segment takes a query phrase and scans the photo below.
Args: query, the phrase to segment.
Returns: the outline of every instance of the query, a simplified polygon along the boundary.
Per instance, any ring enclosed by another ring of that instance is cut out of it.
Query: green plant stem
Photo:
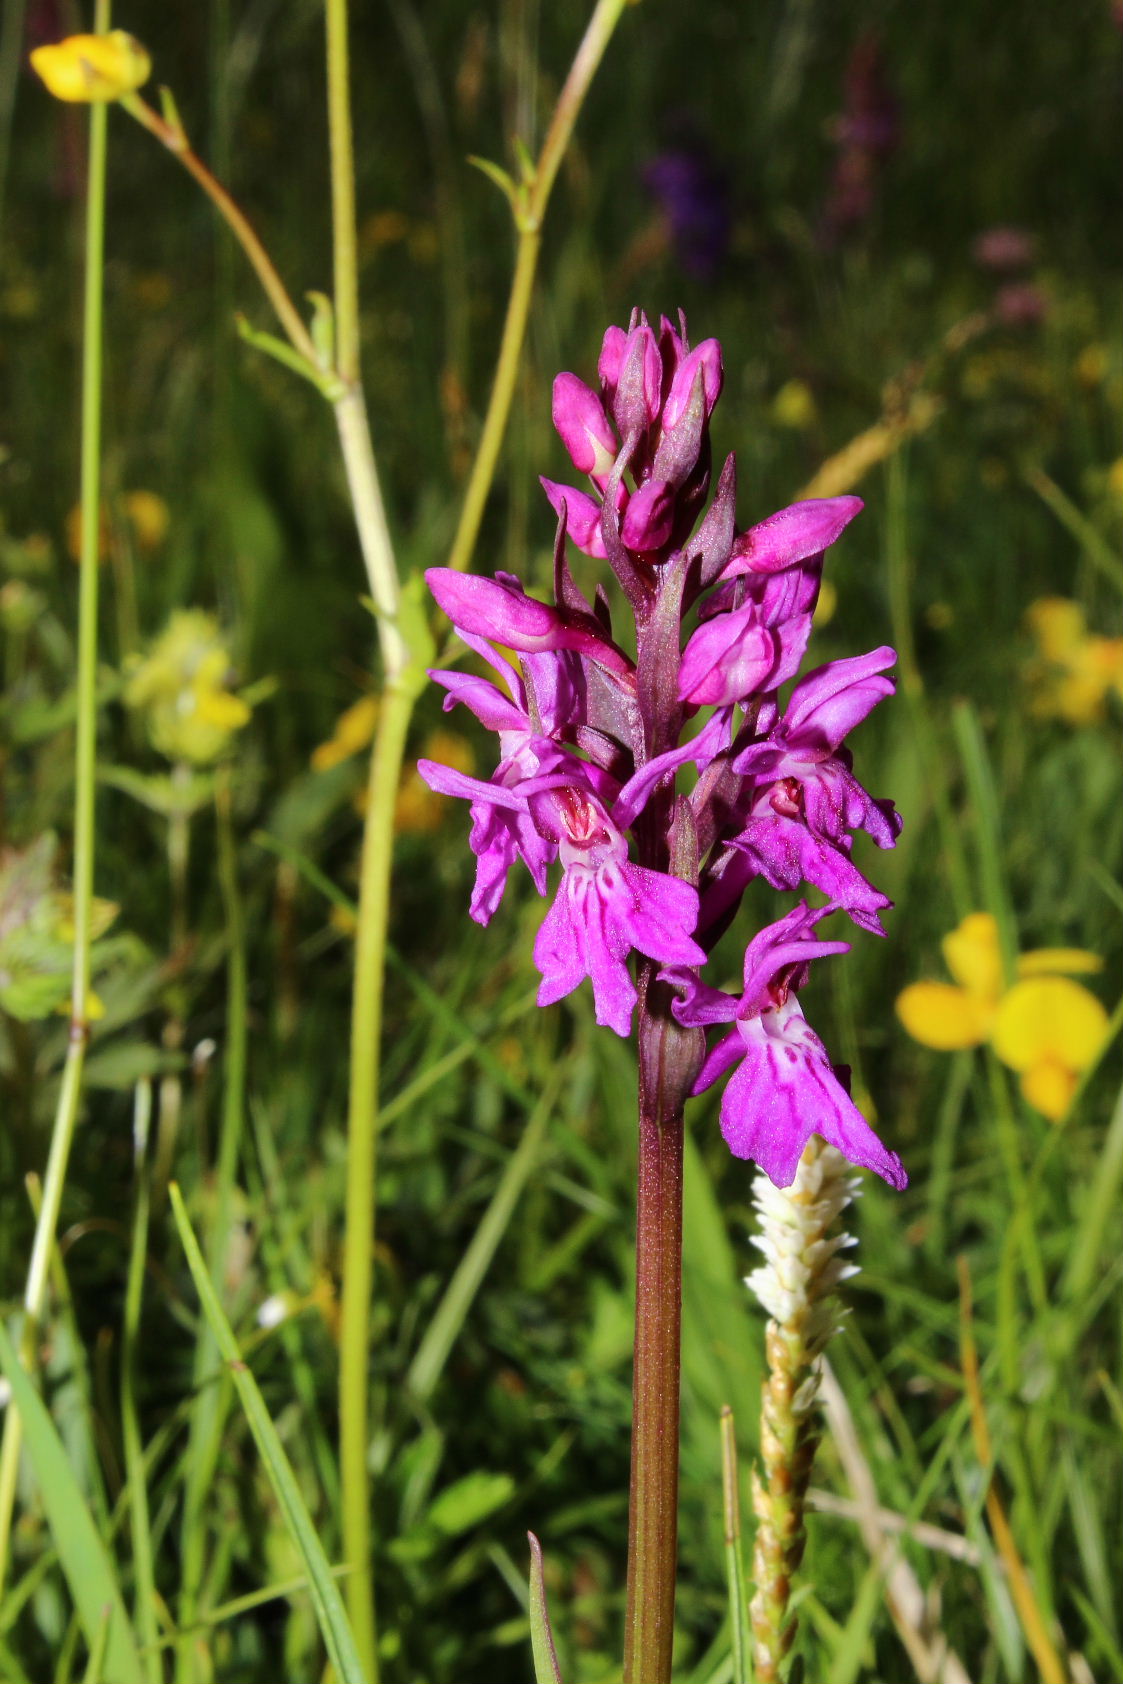
[[[146,1472],[137,1401],[138,1349],[150,1207],[150,1187],[146,1160],[152,1105],[151,1084],[145,1080],[137,1085],[134,1113],[134,1155],[135,1179],[133,1216],[122,1329],[121,1374],[122,1439],[130,1515],[135,1585],[135,1619],[143,1648],[142,1657],[149,1684],[163,1684],[164,1673],[159,1650],[159,1632],[156,1616],[156,1596]]]
[[[335,362],[338,375],[349,385],[354,385],[360,378],[360,342],[357,273],[357,252],[353,136],[349,81],[348,0],[325,0],[326,49],[331,177],[335,328]]]
[[[671,1674],[676,1569],[679,1430],[683,1137],[683,1111],[662,1119],[641,1086],[637,1207],[635,1350],[624,1684],[668,1684]]]
[[[491,394],[447,566],[464,571],[470,566],[488,494],[492,485],[514,393],[540,251],[541,229],[552,188],[590,85],[624,9],[635,0],[598,0],[559,97],[532,175],[512,199],[518,236],[516,263]]]
[[[78,1112],[89,1027],[87,1013],[91,966],[91,917],[94,873],[97,694],[102,328],[107,128],[107,106],[94,103],[90,111],[85,240],[80,479],[81,530],[76,690],[74,830],[72,871],[74,940],[69,1041],[54,1120],[40,1214],[37,1220],[24,1295],[24,1321],[19,1348],[22,1365],[30,1371],[34,1362],[63,1190]],[[19,1412],[11,1405],[6,1413],[0,1456],[0,1589],[5,1580],[21,1435]],[[96,0],[94,28],[101,33],[109,28],[109,0]]]
[[[216,1296],[221,1297],[230,1239],[234,1187],[244,1126],[248,1033],[246,933],[231,813],[231,781],[228,767],[217,772],[215,803],[218,843],[218,869],[228,941],[226,1035],[222,1113],[214,1179],[214,1192],[206,1263]],[[230,1400],[230,1382],[224,1374],[216,1385],[211,1382],[220,1361],[215,1333],[204,1319],[199,1326],[193,1374],[198,1389],[192,1413],[183,1512],[180,1626],[186,1630],[195,1624],[206,1566],[206,1501],[211,1488]],[[179,1677],[185,1681],[195,1676],[196,1644],[189,1635],[179,1651]]]
[[[376,614],[385,685],[396,682],[408,665],[409,653],[398,623],[400,588],[393,546],[384,506],[362,387],[359,383],[350,384],[333,405],[343,459],[371,597]]]
[[[384,692],[372,759],[362,846],[351,1029],[347,1175],[340,1341],[340,1447],[344,1557],[352,1571],[345,1585],[348,1610],[358,1649],[372,1684],[378,1675],[373,1589],[368,1460],[369,1438],[369,1327],[372,1286],[376,1175],[377,1102],[394,818],[399,777],[414,700],[414,686],[394,682]]]

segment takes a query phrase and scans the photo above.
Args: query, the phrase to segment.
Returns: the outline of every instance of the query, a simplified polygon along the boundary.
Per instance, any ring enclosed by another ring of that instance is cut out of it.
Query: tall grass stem
[[[398,782],[414,700],[413,689],[391,685],[384,691],[372,760],[363,833],[351,1029],[347,1175],[340,1338],[340,1448],[344,1557],[352,1571],[345,1588],[348,1610],[358,1649],[372,1684],[378,1675],[371,1553],[372,1543],[369,1491],[369,1329],[372,1288],[376,1173],[377,1106],[394,820]]]
[[[471,564],[487,498],[491,488],[515,390],[540,252],[541,230],[552,188],[589,88],[623,12],[633,0],[598,0],[559,97],[525,195],[516,194],[513,206],[518,234],[516,263],[489,402],[447,566],[465,571]]]
[[[89,1026],[87,1015],[91,965],[91,918],[94,882],[100,503],[101,412],[107,105],[94,103],[90,109],[85,238],[81,415],[79,619],[77,645],[74,822],[72,875],[74,940],[69,1040],[53,1125],[41,1207],[36,1225],[24,1294],[24,1320],[19,1349],[21,1362],[29,1371],[34,1365],[39,1326],[46,1298],[50,1262],[78,1113]],[[7,1410],[0,1452],[0,1590],[5,1580],[21,1437],[19,1413],[13,1405]],[[96,0],[94,28],[101,33],[109,28],[109,0]]]

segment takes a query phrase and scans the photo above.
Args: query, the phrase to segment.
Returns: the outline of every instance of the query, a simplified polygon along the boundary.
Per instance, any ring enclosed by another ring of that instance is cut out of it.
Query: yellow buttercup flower
[[[997,923],[989,913],[973,913],[943,940],[944,957],[957,985],[928,981],[915,983],[903,990],[896,1002],[897,1015],[908,1033],[923,1045],[942,1051],[966,1049],[989,1041],[998,1057],[1019,1075],[1022,1094],[1035,1110],[1055,1121],[1068,1109],[1080,1075],[1097,1056],[1107,1030],[1108,1017],[1099,1001],[1070,976],[1098,971],[1103,961],[1086,950],[1063,948],[1033,950],[1017,958],[1017,981],[1005,988]]]
[[[1040,717],[1054,717],[1075,725],[1091,723],[1104,718],[1108,693],[1123,697],[1123,638],[1107,638],[1088,632],[1084,611],[1077,602],[1057,597],[1045,597],[1030,604],[1025,621],[1037,648],[1034,657],[1025,669],[1032,711]]]
[[[1020,1086],[1028,1103],[1054,1121],[1067,1110],[1081,1072],[1093,1062],[1103,1043],[1108,1027],[1108,1015],[1099,1001],[1080,985],[1063,976],[1038,976],[1016,983],[1002,999],[994,1025],[991,1043],[1000,1059],[1020,1075]]]
[[[30,64],[52,95],[62,101],[84,103],[113,101],[139,88],[148,80],[151,70],[150,56],[142,44],[126,31],[114,30],[104,34],[80,34],[71,36],[56,44],[40,46],[30,54]]]

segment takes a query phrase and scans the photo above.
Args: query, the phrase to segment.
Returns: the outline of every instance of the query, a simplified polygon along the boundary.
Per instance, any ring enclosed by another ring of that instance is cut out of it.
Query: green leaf
[[[126,766],[104,765],[98,768],[98,781],[128,795],[148,809],[166,818],[177,816],[189,817],[210,804],[214,790],[214,778],[211,774],[193,773],[188,779],[175,779],[167,774],[145,774]]]
[[[51,1532],[91,1655],[104,1657],[99,1677],[107,1684],[144,1684],[142,1668],[114,1566],[93,1521],[52,1418],[20,1362],[7,1331],[0,1324],[0,1364],[11,1388],[12,1402],[22,1422],[26,1447],[39,1487]]]
[[[428,1524],[447,1537],[454,1537],[463,1534],[479,1524],[509,1500],[515,1489],[515,1482],[510,1475],[478,1470],[456,1481],[440,1493],[433,1502],[426,1517]]]
[[[471,165],[479,170],[500,189],[514,209],[517,203],[518,189],[513,179],[507,171],[490,160],[472,155],[467,160]]]
[[[252,1374],[243,1361],[237,1341],[212,1285],[207,1267],[190,1224],[178,1185],[169,1186],[169,1196],[186,1258],[207,1320],[223,1358],[227,1362],[245,1414],[291,1538],[304,1563],[316,1617],[339,1684],[368,1684],[333,1574],[299,1490],[293,1470]]]
[[[531,1555],[531,1566],[529,1584],[529,1608],[533,1664],[536,1684],[563,1684],[551,1630],[546,1601],[543,1570],[543,1558],[540,1544],[534,1533],[528,1533]]]

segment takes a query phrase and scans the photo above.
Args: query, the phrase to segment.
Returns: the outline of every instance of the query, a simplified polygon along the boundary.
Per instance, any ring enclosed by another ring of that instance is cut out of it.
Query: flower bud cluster
[[[726,460],[711,498],[710,420],[722,389],[722,351],[714,339],[690,348],[684,320],[655,329],[637,312],[627,331],[612,326],[603,338],[597,391],[567,372],[553,386],[554,424],[588,489],[542,480],[558,518],[552,603],[532,599],[511,573],[487,579],[434,568],[426,575],[436,601],[498,682],[467,672],[433,671],[448,708],[464,704],[498,738],[498,767],[486,781],[424,759],[418,769],[433,789],[469,800],[477,868],[471,915],[485,925],[500,905],[509,869],[520,859],[543,897],[555,862],[562,879],[534,946],[544,1006],[591,979],[597,1021],[627,1036],[639,996],[627,962],[633,950],[641,956],[641,1069],[656,1062],[670,1104],[730,1073],[721,1107],[722,1132],[735,1155],[756,1160],[777,1185],[788,1185],[812,1133],[901,1188],[905,1172],[858,1112],[796,1000],[814,958],[847,951],[847,943],[817,935],[819,921],[837,909],[874,934],[889,903],[851,860],[852,833],[864,829],[879,847],[893,847],[901,824],[891,802],[872,798],[854,778],[845,737],[892,688],[892,649],[833,662],[797,678],[810,634],[826,551],[863,506],[855,496],[805,501],[738,531],[734,458]],[[810,885],[825,896],[824,906],[799,902],[748,942],[739,997],[704,984],[700,971],[756,877],[782,892]],[[613,570],[635,621],[635,641],[617,636],[603,584],[591,601],[576,585],[567,558],[566,540]],[[694,768],[689,792],[676,791],[676,773]],[[724,1030],[706,1053],[703,1030],[720,1024]],[[643,1034],[661,1014],[661,1035]]]

